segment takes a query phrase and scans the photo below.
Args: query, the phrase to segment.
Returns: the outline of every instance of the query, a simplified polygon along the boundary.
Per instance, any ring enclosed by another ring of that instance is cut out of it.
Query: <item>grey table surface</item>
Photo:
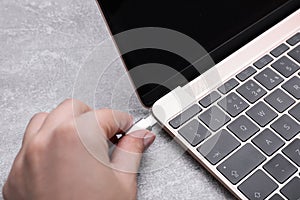
[[[66,98],[74,97],[83,100],[95,109],[106,107],[130,112],[136,120],[146,115],[148,111],[141,105],[119,59],[115,60],[107,66],[102,66],[103,59],[110,60],[113,54],[100,46],[108,37],[108,32],[102,17],[94,0],[0,0],[0,128],[0,187],[2,188],[13,161],[20,147],[25,127],[33,114],[42,111],[51,111],[55,106]],[[222,186],[202,167],[178,146],[168,134],[156,126],[153,131],[158,135],[156,141],[147,151],[142,161],[142,166],[138,178],[138,199],[235,199],[232,195]],[[96,79],[92,80],[91,76],[96,74]]]

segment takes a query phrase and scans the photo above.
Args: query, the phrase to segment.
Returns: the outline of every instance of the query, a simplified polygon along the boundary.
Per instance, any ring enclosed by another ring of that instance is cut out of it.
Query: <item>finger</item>
[[[6,181],[2,189],[2,191],[3,199],[6,200],[8,199],[7,192],[7,183]]]
[[[28,143],[34,135],[36,135],[44,122],[48,116],[48,113],[37,113],[39,114],[35,114],[31,119],[28,125],[24,134],[24,136],[23,140],[22,145],[26,145],[26,143]]]
[[[121,181],[130,181],[134,183],[136,180],[136,174],[138,170],[142,156],[142,153],[152,144],[155,139],[155,135],[149,131],[143,130],[139,130],[141,131],[136,131],[123,137],[119,142],[117,146],[112,155],[111,160],[112,165]]]
[[[132,126],[133,121],[133,117],[127,113],[122,112],[108,109],[103,109],[101,110],[95,111],[95,114],[97,122],[100,128],[102,133],[108,138],[106,139],[110,139],[115,136],[115,134],[126,131],[127,130]]]
[[[42,126],[42,130],[52,131],[53,130],[57,127],[63,122],[68,119],[71,119],[76,117],[87,112],[91,111],[91,109],[89,106],[78,100],[72,99],[68,99],[63,102],[49,114],[48,118],[45,121]]]
[[[106,109],[101,109],[103,110],[91,111],[86,113],[76,118],[74,122],[74,127],[82,143],[88,151],[91,154],[98,160],[105,164],[110,164],[108,154],[108,139],[114,139],[115,134],[121,131],[126,130],[131,126],[133,119],[129,114],[123,112]]]

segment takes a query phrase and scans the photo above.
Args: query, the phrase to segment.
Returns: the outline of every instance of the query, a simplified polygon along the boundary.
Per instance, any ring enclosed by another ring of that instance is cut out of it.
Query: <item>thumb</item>
[[[118,143],[112,155],[111,159],[111,163],[115,170],[128,181],[130,179],[135,179],[140,163],[144,150],[146,149],[152,144],[155,139],[155,135],[152,133],[146,130],[140,130],[131,133],[123,137]]]

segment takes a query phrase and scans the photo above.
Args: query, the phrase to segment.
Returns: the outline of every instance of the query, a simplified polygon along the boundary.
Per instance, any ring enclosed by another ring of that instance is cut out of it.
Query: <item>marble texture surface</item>
[[[146,115],[149,112],[140,105],[120,60],[116,60],[105,67],[101,66],[99,59],[109,59],[115,53],[102,49],[100,57],[97,53],[101,45],[108,37],[108,33],[100,13],[94,0],[0,0],[0,128],[0,188],[2,188],[13,161],[20,147],[25,127],[33,114],[42,111],[50,111],[65,98],[74,97],[84,101],[94,108],[107,107],[127,111],[134,115],[136,120]],[[234,199],[232,195],[211,176],[195,161],[186,153],[163,131],[159,127],[155,127],[154,131],[157,135],[157,139],[144,156],[140,173],[138,177],[138,199],[203,199],[210,200]],[[91,74],[97,75],[96,80],[91,78]],[[89,68],[88,73],[83,69]]]

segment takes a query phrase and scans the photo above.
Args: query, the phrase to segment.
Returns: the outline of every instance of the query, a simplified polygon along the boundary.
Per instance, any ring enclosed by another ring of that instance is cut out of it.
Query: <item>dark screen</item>
[[[182,33],[196,40],[210,55],[216,64],[220,61],[293,12],[299,8],[300,0],[229,0],[225,1],[219,0],[153,0],[149,1],[143,0],[98,0],[98,1],[113,35],[130,29],[146,27],[159,27],[171,29]],[[180,81],[172,75],[167,73],[163,75],[165,80],[172,82],[171,87],[166,87],[159,84],[146,84],[136,88],[139,96],[145,106],[151,107],[154,102],[165,94],[179,85],[182,86],[197,77],[213,66],[203,62],[200,70],[194,68],[194,64],[189,62],[183,58],[170,52],[163,50],[148,48],[133,51],[122,55],[122,57],[128,70],[147,63],[158,63],[170,66],[185,77],[187,81]],[[140,73],[137,75],[131,74],[132,81],[135,83],[142,79],[150,83],[153,78],[146,73]],[[116,39],[117,46],[122,49],[134,41],[121,41]],[[201,62],[200,58],[206,55],[199,55],[197,62]],[[151,64],[147,66],[151,68]]]

